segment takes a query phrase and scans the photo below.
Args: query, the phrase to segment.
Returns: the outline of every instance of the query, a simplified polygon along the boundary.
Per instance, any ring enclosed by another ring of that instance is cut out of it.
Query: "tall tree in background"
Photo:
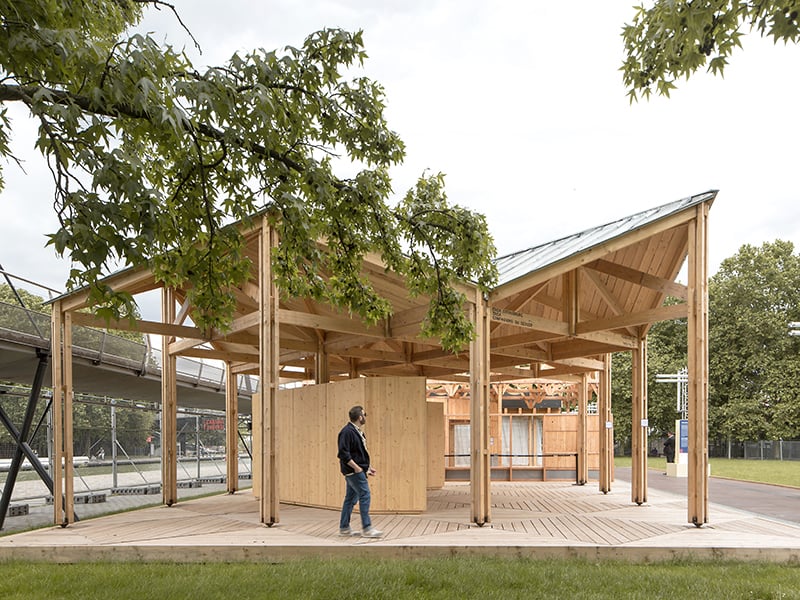
[[[447,203],[442,174],[424,175],[396,206],[389,206],[392,189],[388,169],[404,160],[404,143],[385,121],[383,88],[365,77],[344,78],[366,59],[361,33],[330,29],[311,34],[300,47],[233,55],[226,64],[198,70],[185,55],[144,35],[127,33],[140,20],[145,6],[174,10],[168,2],[136,0],[85,0],[81,2],[55,2],[51,0],[0,0],[0,103],[19,103],[40,123],[36,148],[46,157],[53,176],[55,206],[61,225],[49,241],[74,262],[68,287],[89,286],[92,300],[107,317],[131,312],[134,300],[105,287],[98,279],[119,266],[149,264],[164,284],[186,286],[196,309],[192,317],[197,326],[226,328],[235,305],[231,288],[244,283],[250,269],[238,230],[224,225],[265,210],[279,230],[281,240],[272,265],[282,292],[329,302],[374,322],[389,315],[390,306],[358,272],[363,255],[377,253],[389,268],[405,277],[411,294],[428,294],[432,299],[424,332],[440,337],[447,349],[461,348],[472,336],[472,327],[461,308],[465,297],[453,289],[453,280],[470,279],[485,287],[495,278],[494,246],[483,216]],[[0,156],[8,158],[13,129],[5,107],[0,112]],[[323,254],[316,242],[325,239],[331,251]]]
[[[800,5],[794,0],[655,0],[648,9],[644,6],[637,7],[632,23],[624,25],[623,32],[626,58],[622,68],[624,81],[632,102],[641,96],[648,97],[654,92],[668,97],[678,79],[687,78],[703,66],[715,74],[723,74],[729,58],[737,47],[741,47],[741,39],[745,32],[754,30],[775,40],[796,43],[800,37]]]
[[[648,417],[651,427],[655,428],[657,435],[662,436],[675,429],[675,420],[681,416],[677,408],[677,391],[675,383],[657,383],[656,374],[674,374],[687,366],[687,333],[688,324],[686,318],[655,323],[648,334]],[[679,300],[669,297],[665,301],[665,305],[676,304]]]
[[[709,425],[711,436],[736,441],[767,439],[790,439],[800,437],[800,339],[788,335],[788,322],[800,320],[800,255],[795,254],[792,242],[778,240],[758,247],[743,245],[736,255],[723,261],[718,271],[709,281],[710,305],[709,330]]]
[[[674,420],[680,416],[676,409],[676,393],[675,384],[656,383],[656,375],[660,373],[675,373],[687,365],[687,322],[686,318],[654,323],[647,335],[648,375],[648,422],[651,429],[651,440],[655,441],[667,432],[674,430]],[[615,423],[614,433],[616,442],[625,447],[629,444],[631,435],[631,352],[617,352],[612,355],[612,407]],[[665,306],[679,302],[674,298],[668,297],[665,301]]]

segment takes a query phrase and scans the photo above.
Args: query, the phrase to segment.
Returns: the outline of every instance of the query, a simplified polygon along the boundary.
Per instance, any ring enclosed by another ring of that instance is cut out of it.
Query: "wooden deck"
[[[82,521],[66,528],[53,527],[0,537],[0,560],[30,559],[60,562],[111,560],[234,561],[281,561],[303,557],[373,556],[386,558],[473,555],[548,557],[577,557],[639,561],[655,561],[676,558],[722,558],[800,563],[800,526],[717,505],[711,507],[711,523],[699,529],[687,523],[687,498],[651,489],[647,503],[638,507],[630,501],[630,487],[619,481],[612,492],[604,496],[595,485],[578,486],[567,482],[493,483],[492,487],[492,523],[480,528],[470,523],[469,484],[448,484],[441,490],[429,491],[427,511],[419,515],[373,515],[374,525],[385,532],[380,540],[338,537],[338,511],[281,505],[280,523],[269,529],[259,524],[257,503],[249,491],[183,501],[171,507],[155,507]]]

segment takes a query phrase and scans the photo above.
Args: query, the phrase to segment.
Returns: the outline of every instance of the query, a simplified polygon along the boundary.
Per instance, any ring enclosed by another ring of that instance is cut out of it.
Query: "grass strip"
[[[110,598],[117,600],[153,598],[185,599],[189,600],[239,597],[262,598],[354,599],[383,598],[398,600],[409,598],[443,599],[494,598],[618,598],[643,599],[676,598],[783,599],[800,598],[800,566],[733,562],[675,562],[651,564],[632,564],[612,561],[504,559],[500,558],[451,558],[416,560],[378,560],[360,559],[332,560],[312,559],[273,564],[232,563],[227,564],[126,563],[55,564],[12,562],[3,564],[0,595],[3,600],[41,598],[77,599]]]

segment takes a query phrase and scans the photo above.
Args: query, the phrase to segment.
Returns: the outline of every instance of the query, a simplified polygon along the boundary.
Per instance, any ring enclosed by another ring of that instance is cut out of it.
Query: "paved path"
[[[726,479],[711,476],[709,480],[709,502],[718,504],[782,520],[800,523],[800,487],[796,488]],[[687,497],[688,478],[667,477],[662,470],[650,468],[648,472],[648,490],[662,490]],[[615,476],[618,480],[631,481],[631,468],[615,467]],[[800,474],[800,463],[797,470]]]

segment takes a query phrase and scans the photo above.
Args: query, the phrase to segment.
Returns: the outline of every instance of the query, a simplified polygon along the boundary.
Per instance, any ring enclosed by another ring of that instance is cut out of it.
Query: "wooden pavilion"
[[[647,440],[646,337],[651,323],[679,318],[688,319],[689,428],[688,521],[698,526],[708,522],[707,451],[707,283],[708,211],[718,192],[708,191],[497,260],[501,280],[488,295],[468,281],[461,285],[476,335],[467,352],[456,355],[443,351],[435,339],[422,338],[419,332],[427,307],[426,297],[410,298],[403,279],[385,270],[377,256],[365,259],[362,272],[393,306],[393,317],[371,327],[326,305],[303,298],[280,299],[271,272],[271,252],[279,240],[264,218],[243,232],[254,268],[247,284],[233,291],[239,303],[230,332],[206,335],[186,320],[191,311],[185,290],[162,287],[147,268],[132,268],[104,280],[109,286],[135,295],[156,289],[162,292],[162,320],[112,323],[78,311],[87,305],[87,292],[78,290],[53,302],[52,366],[54,397],[54,498],[54,523],[66,525],[74,521],[72,457],[72,325],[87,325],[162,335],[162,500],[167,506],[177,502],[176,412],[178,400],[175,365],[177,355],[218,359],[226,363],[226,410],[229,423],[235,423],[239,409],[235,382],[238,374],[257,374],[261,380],[254,404],[254,429],[260,440],[253,494],[258,497],[261,522],[269,526],[279,521],[281,436],[289,421],[280,413],[279,384],[311,375],[317,384],[384,377],[469,381],[471,430],[470,453],[471,520],[480,525],[491,521],[488,389],[491,382],[545,377],[586,383],[591,373],[599,373],[600,491],[610,491],[613,445],[610,388],[610,353],[620,351],[632,352],[632,503],[647,502]],[[585,471],[586,429],[578,436],[579,472]],[[228,491],[237,491],[236,461],[228,461]],[[237,454],[236,427],[228,427],[228,456]],[[675,281],[688,257],[688,285]],[[665,296],[680,298],[681,303],[664,307]],[[313,430],[321,435],[331,430],[328,425]],[[580,403],[585,415],[585,392]]]

